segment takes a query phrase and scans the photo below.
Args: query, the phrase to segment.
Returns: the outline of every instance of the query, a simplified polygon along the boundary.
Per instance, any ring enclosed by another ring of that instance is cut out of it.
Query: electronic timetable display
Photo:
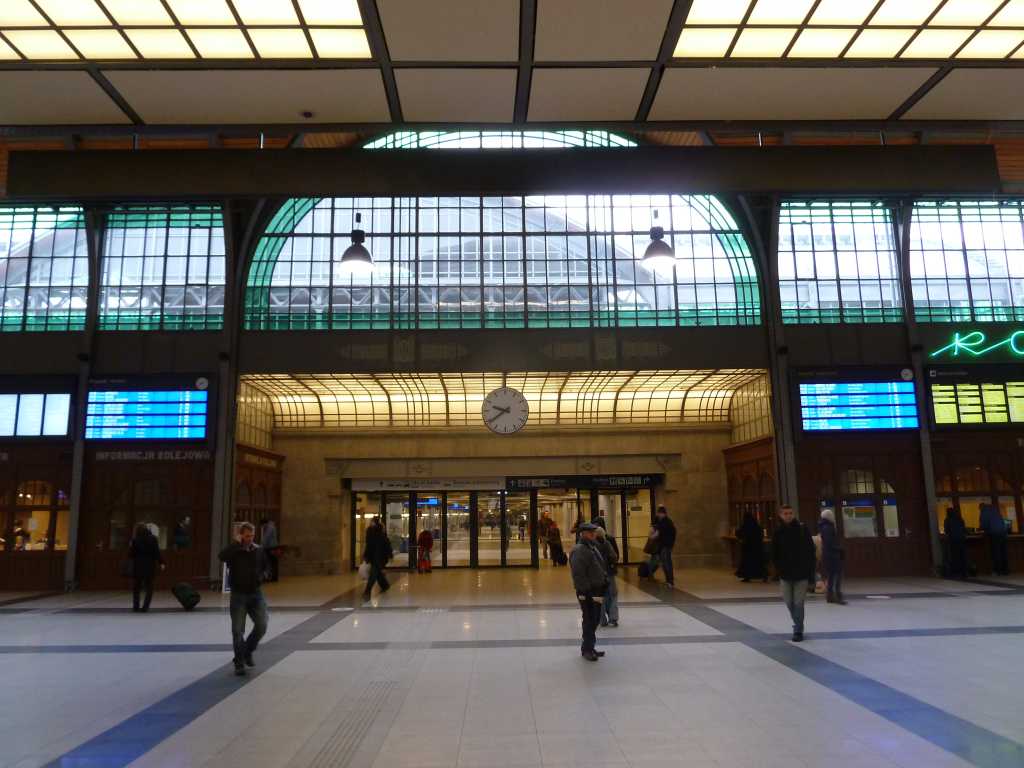
[[[919,426],[914,381],[840,381],[804,383],[799,384],[799,400],[802,428],[807,432],[911,429]]]
[[[0,437],[63,437],[68,436],[71,398],[70,393],[5,393],[0,395]]]
[[[933,423],[938,427],[969,425],[993,425],[1024,424],[1024,380],[1013,382],[974,382],[930,383]]]
[[[208,390],[94,390],[89,392],[86,416],[86,439],[104,440],[191,439],[203,439],[207,438],[209,394]]]

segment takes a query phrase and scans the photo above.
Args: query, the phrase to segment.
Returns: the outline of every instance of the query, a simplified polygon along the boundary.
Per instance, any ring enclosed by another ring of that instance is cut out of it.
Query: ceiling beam
[[[675,0],[669,18],[665,34],[662,40],[657,60],[650,72],[649,77],[636,114],[636,121],[646,121],[658,91],[663,74],[667,64],[671,59],[685,20],[689,13],[693,0]]]
[[[403,121],[401,105],[393,68],[382,25],[376,0],[357,0],[370,48],[371,54],[379,66],[392,120],[397,123]]]
[[[953,65],[946,65],[938,70],[930,77],[907,99],[887,118],[891,121],[900,120],[907,112],[930,92],[935,87],[953,71]]]
[[[93,80],[116,105],[132,122],[136,126],[140,126],[144,124],[144,120],[134,109],[123,96],[105,76],[96,65],[90,65],[85,69],[89,75]]]
[[[534,61],[537,9],[537,0],[521,0],[520,5],[519,58],[514,113],[514,122],[518,124],[525,123],[527,119],[532,81],[532,73]]]

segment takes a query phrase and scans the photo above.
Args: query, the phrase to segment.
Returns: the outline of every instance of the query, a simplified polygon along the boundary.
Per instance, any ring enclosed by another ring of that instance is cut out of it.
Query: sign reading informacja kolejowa
[[[1016,329],[1000,339],[993,340],[984,332],[980,330],[972,330],[968,332],[955,332],[950,342],[944,346],[931,352],[929,358],[934,360],[945,357],[964,359],[1001,356],[1024,359],[1024,329]]]
[[[210,460],[212,453],[208,450],[141,450],[137,451],[125,450],[114,450],[112,451],[98,451],[95,455],[96,461],[199,461]]]

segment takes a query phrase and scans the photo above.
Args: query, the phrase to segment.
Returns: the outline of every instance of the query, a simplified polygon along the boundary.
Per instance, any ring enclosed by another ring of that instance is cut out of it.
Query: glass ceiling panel
[[[541,372],[428,374],[244,375],[244,383],[269,399],[274,411],[274,431],[394,429],[463,427],[485,429],[479,414],[485,395],[503,384],[522,391],[531,408],[527,430],[538,427],[729,425],[732,398],[738,388],[765,377],[760,369],[711,369],[545,373]]]
[[[880,59],[947,60],[955,58],[1000,60],[1017,57],[1024,48],[1024,0],[819,0],[694,0],[674,51],[675,58],[696,59]]]
[[[4,59],[36,61],[77,61],[228,59],[289,59],[322,60],[367,59],[371,56],[357,0],[149,0],[0,0],[0,48]]]

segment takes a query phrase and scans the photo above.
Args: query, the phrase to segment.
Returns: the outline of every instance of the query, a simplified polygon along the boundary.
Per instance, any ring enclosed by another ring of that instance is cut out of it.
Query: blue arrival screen
[[[203,439],[207,436],[208,392],[197,390],[153,390],[149,391],[110,390],[89,392],[86,421],[86,439],[134,440],[155,439]]]
[[[919,427],[914,386],[914,382],[896,381],[882,382],[849,382],[801,383],[799,388],[802,426],[804,431],[839,431],[909,429]]]

